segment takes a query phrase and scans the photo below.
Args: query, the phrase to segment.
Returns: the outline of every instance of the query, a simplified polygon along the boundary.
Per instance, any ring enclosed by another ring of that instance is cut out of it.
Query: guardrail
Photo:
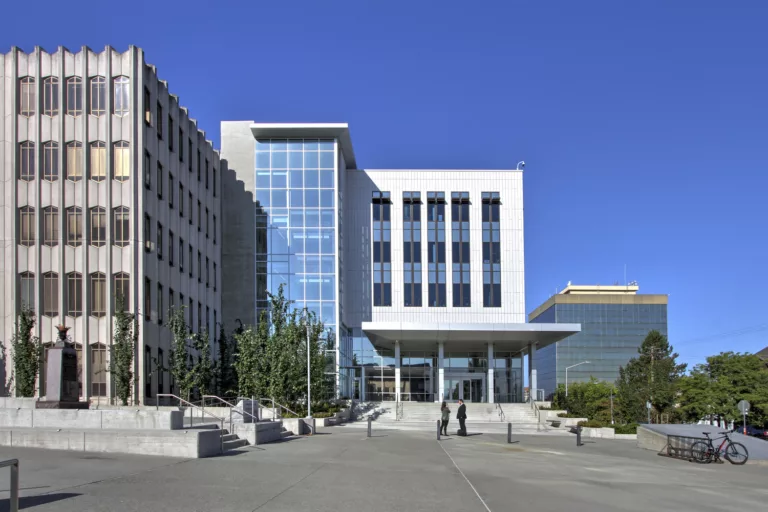
[[[235,405],[215,395],[203,395],[202,400],[203,398],[203,410],[205,406],[205,399],[212,398],[210,399],[215,399],[229,407],[229,413],[230,433],[232,433],[232,429],[233,421],[232,414],[233,410],[236,412],[240,413],[245,417],[246,415],[253,419],[254,422],[258,422],[259,420],[257,416],[247,412],[243,409],[239,408]]]
[[[10,467],[10,490],[9,507],[10,512],[18,512],[19,508],[19,463],[18,459],[9,459],[4,461],[0,461],[0,468],[6,467]]]
[[[224,427],[224,419],[217,416],[207,411],[203,408],[197,406],[188,401],[181,398],[175,395],[171,394],[156,394],[157,398],[164,397],[174,398],[178,400],[180,404],[186,404],[187,407],[193,408],[201,411],[202,416],[208,415],[220,422],[220,426],[223,435]],[[224,438],[221,434],[221,452],[224,453]],[[190,411],[190,426],[191,428],[194,424],[191,408]],[[159,404],[156,405],[156,410],[159,410]],[[230,426],[230,432],[231,430],[231,424]]]
[[[692,445],[698,441],[706,441],[706,438],[689,436],[667,435],[667,456],[689,460],[693,458],[691,451]]]

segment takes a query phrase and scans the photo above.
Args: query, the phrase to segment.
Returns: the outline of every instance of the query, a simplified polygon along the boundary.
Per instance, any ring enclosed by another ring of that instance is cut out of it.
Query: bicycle
[[[731,440],[729,434],[735,432],[735,428],[734,430],[723,432],[723,436],[713,439],[710,436],[710,432],[701,432],[706,436],[706,440],[700,440],[694,443],[691,448],[691,452],[692,460],[698,463],[702,463],[721,462],[720,453],[722,452],[726,460],[735,465],[742,465],[746,463],[749,457],[747,448],[742,444]],[[723,439],[719,447],[715,448],[713,441]]]

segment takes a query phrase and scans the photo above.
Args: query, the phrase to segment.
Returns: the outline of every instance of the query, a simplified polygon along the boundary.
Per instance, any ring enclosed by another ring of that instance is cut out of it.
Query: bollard
[[[512,431],[512,423],[510,422],[508,423],[507,442],[509,444],[511,444],[512,440],[511,441]]]
[[[367,437],[369,438],[371,437],[372,427],[372,418],[370,417],[369,416],[368,420]]]
[[[440,441],[441,439],[441,420],[437,420],[437,440]]]
[[[577,426],[576,433],[577,446],[579,447],[582,446],[581,438],[582,428],[581,426]]]

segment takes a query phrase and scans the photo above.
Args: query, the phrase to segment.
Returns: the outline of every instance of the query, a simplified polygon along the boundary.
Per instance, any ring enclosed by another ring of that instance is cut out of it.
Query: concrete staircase
[[[188,418],[184,424],[184,428],[191,429],[200,429],[219,430],[221,437],[223,450],[224,452],[251,445],[248,440],[240,437],[236,434],[230,432],[225,422],[225,427],[222,431],[220,423],[212,423],[204,418],[193,418],[191,422]],[[285,428],[280,421],[280,437],[277,439],[266,441],[266,443],[289,438],[295,437],[294,432]],[[257,443],[262,445],[262,442]]]

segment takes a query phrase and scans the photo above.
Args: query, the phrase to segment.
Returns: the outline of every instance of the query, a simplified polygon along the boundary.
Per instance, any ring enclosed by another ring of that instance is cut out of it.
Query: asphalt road
[[[330,433],[242,450],[219,458],[191,460],[22,449],[1,449],[0,458],[18,457],[21,461],[22,510],[70,512],[97,511],[123,512],[266,511],[432,511],[453,512],[526,510],[538,512],[572,510],[646,512],[650,510],[762,510],[768,500],[768,466],[701,465],[666,458],[638,448],[628,441],[593,440],[578,449],[571,437],[517,436],[514,444],[505,444],[506,436],[487,434],[465,438],[449,437],[438,443],[431,434],[417,432],[379,431],[370,439],[361,431],[329,429]],[[8,510],[7,473],[0,472],[0,511]]]

